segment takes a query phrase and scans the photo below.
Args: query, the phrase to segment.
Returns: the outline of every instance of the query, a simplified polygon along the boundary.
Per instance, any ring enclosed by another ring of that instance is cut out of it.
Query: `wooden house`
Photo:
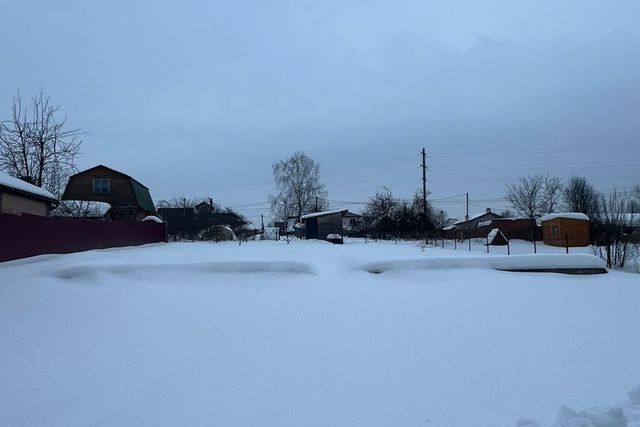
[[[304,234],[306,239],[314,239],[327,240],[329,235],[343,235],[343,220],[348,210],[345,209],[341,210],[336,210],[320,212],[303,215],[300,219],[304,227]]]
[[[115,220],[138,221],[149,215],[155,215],[156,211],[148,188],[130,176],[103,165],[99,165],[71,176],[62,197],[63,200],[70,200],[91,201],[108,203],[111,207],[105,216],[109,219]]]
[[[565,247],[563,246],[576,247],[582,247],[587,246],[591,243],[590,226],[589,217],[582,213],[553,213],[541,217],[543,243],[547,245]]]
[[[52,209],[56,207],[59,202],[53,194],[37,186],[0,172],[0,213],[6,213],[20,215],[24,213],[41,216],[49,216]]]

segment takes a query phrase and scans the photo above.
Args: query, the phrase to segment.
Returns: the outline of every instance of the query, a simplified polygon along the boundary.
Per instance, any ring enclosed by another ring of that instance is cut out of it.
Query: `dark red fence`
[[[132,222],[109,222],[97,220],[49,217],[44,217],[25,214],[21,215],[0,214],[0,261],[12,260],[41,254],[68,253],[94,249],[140,245],[150,243],[162,242],[166,240],[166,225],[153,222],[138,223]]]

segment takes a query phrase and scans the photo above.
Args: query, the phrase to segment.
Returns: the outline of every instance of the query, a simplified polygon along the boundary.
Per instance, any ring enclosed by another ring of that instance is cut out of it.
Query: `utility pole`
[[[319,212],[318,205],[318,196],[316,196],[315,199],[315,212]]]
[[[421,152],[422,156],[422,173],[423,195],[423,225],[425,237],[425,244],[428,244],[427,225],[427,199],[426,201],[427,193],[426,168],[426,151],[424,147],[423,147]]]
[[[471,251],[470,229],[469,224],[469,193],[466,193],[466,213],[465,217],[467,233],[468,246],[468,250]]]
[[[261,216],[261,230],[263,234],[265,230],[264,225],[264,218],[262,213]]]

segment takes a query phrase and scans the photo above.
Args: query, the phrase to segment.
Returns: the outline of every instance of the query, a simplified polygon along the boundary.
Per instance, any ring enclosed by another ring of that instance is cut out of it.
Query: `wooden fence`
[[[139,245],[166,241],[166,225],[153,222],[148,223],[132,222],[110,222],[95,220],[37,216],[26,214],[20,215],[0,214],[0,262],[44,254],[57,254],[77,252],[86,250]]]

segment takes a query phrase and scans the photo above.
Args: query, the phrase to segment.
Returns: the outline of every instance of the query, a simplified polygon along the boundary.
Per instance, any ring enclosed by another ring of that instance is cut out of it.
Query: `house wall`
[[[112,206],[129,206],[138,204],[129,178],[106,168],[96,168],[75,176],[70,181],[64,193],[64,199],[71,200],[75,200],[96,201],[108,203]],[[93,192],[93,179],[106,178],[111,180],[110,194],[97,194]]]
[[[567,245],[567,237],[569,247],[581,247],[588,246],[591,242],[590,229],[590,225],[589,221],[564,218],[558,218],[542,222],[543,242],[548,245],[563,247]]]
[[[25,213],[41,216],[48,216],[49,212],[49,207],[47,202],[35,200],[25,197],[4,192],[0,194],[0,212],[19,215]]]
[[[318,224],[318,239],[326,240],[328,234],[343,234],[343,214],[336,214],[323,216],[317,218]]]

